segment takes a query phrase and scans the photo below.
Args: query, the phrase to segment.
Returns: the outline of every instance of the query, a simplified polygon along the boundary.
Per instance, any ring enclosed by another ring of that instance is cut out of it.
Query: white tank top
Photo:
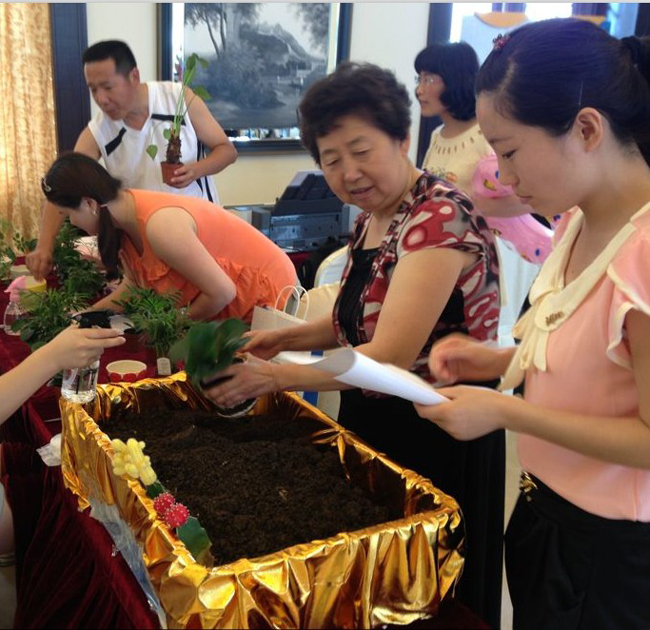
[[[147,82],[149,105],[149,117],[140,131],[127,126],[122,120],[113,121],[101,111],[89,122],[88,126],[98,146],[107,169],[112,176],[122,181],[123,187],[149,190],[201,197],[215,203],[219,202],[218,195],[211,174],[193,182],[185,188],[174,188],[163,183],[160,162],[165,161],[167,141],[164,137],[164,130],[170,128],[181,88],[181,83],[166,82]],[[187,112],[181,126],[182,162],[186,164],[197,161],[205,155],[205,147],[198,139]],[[154,160],[147,154],[146,148],[151,144],[157,145],[158,152]]]

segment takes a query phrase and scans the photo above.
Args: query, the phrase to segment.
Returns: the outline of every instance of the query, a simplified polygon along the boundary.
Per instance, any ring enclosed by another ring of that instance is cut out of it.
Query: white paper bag
[[[251,330],[269,330],[288,327],[300,324],[304,324],[309,308],[309,296],[307,292],[303,287],[295,286],[287,286],[279,293],[274,308],[255,306],[251,323]],[[280,299],[288,289],[292,292],[283,310],[277,308]]]

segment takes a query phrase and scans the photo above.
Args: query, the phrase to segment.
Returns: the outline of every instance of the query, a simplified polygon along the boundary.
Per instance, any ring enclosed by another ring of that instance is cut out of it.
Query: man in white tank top
[[[173,118],[181,88],[181,84],[168,81],[141,83],[138,69],[132,52],[126,43],[115,39],[96,43],[85,51],[83,57],[85,78],[93,99],[100,109],[80,135],[73,150],[104,161],[105,167],[112,176],[122,181],[125,188],[148,189],[201,197],[218,204],[219,200],[212,176],[233,163],[237,157],[236,150],[201,98],[193,98],[193,92],[188,88],[186,94],[188,108],[181,126],[182,163],[174,173],[173,186],[163,184],[160,163],[165,157],[166,141],[163,134]],[[56,213],[48,210],[46,202],[42,215],[38,244],[35,250],[26,257],[27,266],[36,278],[44,277],[51,269],[54,243],[63,220]],[[158,145],[158,155],[154,161],[145,150],[150,144]]]

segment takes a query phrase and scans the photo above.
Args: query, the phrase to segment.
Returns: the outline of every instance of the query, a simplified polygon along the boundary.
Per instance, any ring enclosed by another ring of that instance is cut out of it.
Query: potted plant
[[[145,345],[153,348],[157,357],[157,371],[160,376],[166,376],[171,374],[171,364],[169,358],[170,347],[183,336],[193,323],[184,309],[180,308],[180,293],[158,294],[150,288],[130,287],[123,300],[117,302],[124,310],[124,315],[132,322],[135,332],[143,337]]]
[[[9,241],[8,235],[11,230],[11,225],[6,219],[0,219],[0,282],[7,282],[11,280],[11,269],[18,257],[27,254],[35,248],[38,239],[27,239],[14,229],[13,236]]]
[[[77,242],[79,238],[79,232],[67,219],[58,233],[53,252],[53,262],[60,284],[73,294],[83,294],[93,297],[101,294],[106,286],[106,279],[105,275],[94,262],[84,259],[80,252],[76,249]]]
[[[71,313],[81,311],[88,306],[89,295],[77,294],[65,288],[60,289],[51,289],[41,292],[21,291],[21,313],[18,319],[11,326],[12,330],[18,332],[22,341],[28,344],[32,352],[49,342],[72,323]],[[61,387],[62,381],[62,374],[57,374],[48,384]]]
[[[171,185],[171,179],[175,170],[181,165],[181,139],[180,135],[182,123],[192,101],[197,96],[207,101],[211,98],[206,89],[200,86],[191,86],[197,70],[197,63],[206,69],[209,63],[194,53],[187,58],[184,70],[179,61],[177,68],[182,85],[171,127],[164,130],[163,134],[168,143],[166,149],[166,159],[161,164],[162,175],[164,183]],[[158,147],[154,144],[150,144],[146,150],[150,157],[154,160],[158,152]],[[186,92],[190,85],[194,93],[189,103],[186,98]]]
[[[37,293],[28,291],[21,292],[21,306],[25,312],[12,326],[13,330],[19,331],[21,339],[29,345],[33,352],[53,339],[53,338],[72,323],[71,313],[81,311],[88,306],[89,296],[84,294],[74,293],[65,288],[60,288]]]
[[[243,362],[242,358],[234,355],[246,344],[246,339],[242,336],[248,327],[241,319],[231,318],[226,320],[197,323],[189,329],[186,335],[172,346],[169,357],[175,362],[184,361],[185,369],[193,384],[199,389],[213,386],[229,377],[212,378],[214,374],[225,369],[235,362]],[[256,399],[252,398],[232,407],[224,408],[219,407],[218,412],[223,416],[235,417],[245,414],[254,406]]]

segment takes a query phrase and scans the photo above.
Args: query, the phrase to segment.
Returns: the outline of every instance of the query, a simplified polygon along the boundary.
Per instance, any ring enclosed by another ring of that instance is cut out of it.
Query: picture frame
[[[176,80],[179,62],[195,53],[207,62],[207,67],[198,72],[194,84],[205,88],[212,98],[206,104],[240,153],[263,152],[304,152],[299,140],[297,114],[297,106],[305,90],[315,81],[329,74],[340,62],[349,59],[352,3],[162,3],[158,5],[159,37],[159,76],[161,80]]]

